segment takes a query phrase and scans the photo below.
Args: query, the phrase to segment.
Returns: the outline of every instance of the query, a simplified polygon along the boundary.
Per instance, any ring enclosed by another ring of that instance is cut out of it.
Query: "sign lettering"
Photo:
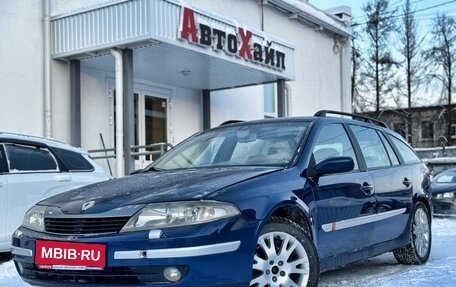
[[[266,45],[253,41],[253,35],[252,31],[240,27],[236,27],[236,33],[231,33],[217,29],[205,24],[196,22],[195,14],[193,10],[187,7],[183,7],[182,11],[180,29],[178,35],[181,40],[186,40],[190,43],[206,47],[211,47],[216,51],[223,51],[229,55],[234,56],[278,70],[285,70],[285,60],[286,54],[276,49],[272,48],[272,42],[266,41]]]

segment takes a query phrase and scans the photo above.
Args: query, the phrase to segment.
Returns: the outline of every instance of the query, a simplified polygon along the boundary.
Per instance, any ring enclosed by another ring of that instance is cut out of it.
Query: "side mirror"
[[[339,157],[331,157],[326,159],[315,165],[314,170],[312,173],[312,177],[314,177],[317,181],[320,176],[328,174],[332,174],[348,172],[353,170],[354,166],[354,162],[352,157],[344,156]]]

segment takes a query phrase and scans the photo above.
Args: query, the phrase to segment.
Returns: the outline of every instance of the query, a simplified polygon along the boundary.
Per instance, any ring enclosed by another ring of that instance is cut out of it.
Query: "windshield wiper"
[[[139,169],[135,170],[129,174],[132,175],[142,173],[151,172],[155,172],[164,171],[164,169],[160,169],[152,166],[153,167],[149,167],[144,169]]]
[[[165,171],[165,169],[155,168],[157,167],[152,166],[148,168],[143,170],[143,172],[154,172]]]

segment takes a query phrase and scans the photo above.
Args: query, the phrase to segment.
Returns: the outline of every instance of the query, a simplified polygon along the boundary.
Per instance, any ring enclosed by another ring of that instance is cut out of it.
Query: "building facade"
[[[0,36],[3,40],[0,46],[0,83],[3,88],[0,97],[0,131],[5,131],[52,137],[89,150],[111,148],[115,150],[116,158],[100,161],[104,166],[109,165],[115,175],[121,176],[147,164],[154,157],[132,154],[131,146],[141,146],[160,143],[174,145],[194,133],[229,120],[248,120],[269,117],[310,115],[321,109],[351,111],[350,84],[350,8],[344,7],[322,11],[305,1],[295,0],[228,0],[224,1],[200,0],[4,0],[0,2]]]
[[[424,148],[447,147],[456,145],[456,113],[456,104],[449,105],[443,105],[423,107],[415,107],[411,109],[411,126],[407,125],[409,112],[403,109],[387,110],[381,111],[378,115],[374,112],[370,112],[363,114],[371,117],[376,118],[386,123],[392,129],[398,133],[408,141],[415,148]]]

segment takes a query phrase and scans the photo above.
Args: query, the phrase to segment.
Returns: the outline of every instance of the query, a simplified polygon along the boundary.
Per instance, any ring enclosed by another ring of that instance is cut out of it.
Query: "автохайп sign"
[[[178,38],[186,40],[190,43],[212,48],[217,51],[223,51],[228,55],[234,56],[278,70],[285,70],[285,58],[286,54],[270,47],[271,43],[267,41],[267,46],[253,41],[253,33],[250,31],[241,27],[236,27],[236,34],[227,32],[196,21],[195,12],[191,9],[187,7],[182,7],[180,30],[178,34]]]

